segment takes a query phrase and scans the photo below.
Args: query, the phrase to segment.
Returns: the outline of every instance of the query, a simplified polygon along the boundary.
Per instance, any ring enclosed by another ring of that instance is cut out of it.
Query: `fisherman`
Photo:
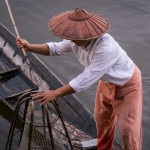
[[[38,99],[38,104],[43,105],[56,99],[59,97],[82,91],[92,86],[95,82],[99,81],[96,96],[94,114],[96,122],[98,140],[97,138],[98,150],[111,150],[113,143],[116,125],[116,120],[117,118],[122,139],[122,150],[141,150],[142,136],[141,124],[142,104],[142,91],[141,74],[138,68],[127,54],[114,39],[111,35],[107,33],[110,26],[108,20],[104,17],[95,13],[87,11],[79,8],[74,10],[61,13],[51,18],[49,22],[49,27],[52,33],[63,39],[62,42],[51,42],[43,44],[30,44],[25,39],[17,38],[16,42],[18,47],[20,48],[24,47],[25,51],[46,55],[55,56],[65,54],[69,52],[73,52],[78,60],[85,68],[83,72],[73,79],[67,84],[57,89],[40,92],[34,95],[32,99]]]

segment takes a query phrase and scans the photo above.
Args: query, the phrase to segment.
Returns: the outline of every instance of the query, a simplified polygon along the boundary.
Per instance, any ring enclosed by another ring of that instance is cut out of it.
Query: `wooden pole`
[[[9,14],[11,20],[16,34],[17,39],[18,38],[20,38],[18,30],[13,17],[10,6],[8,2],[8,0],[5,0],[6,4]],[[24,56],[28,56],[27,55],[25,51],[23,47],[22,49]],[[27,58],[27,63],[30,64],[29,60]]]

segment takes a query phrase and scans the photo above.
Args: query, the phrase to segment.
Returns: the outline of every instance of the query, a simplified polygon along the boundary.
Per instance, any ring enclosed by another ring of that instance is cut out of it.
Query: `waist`
[[[141,75],[140,71],[137,66],[135,66],[133,75],[132,76],[124,85],[120,85],[112,83],[104,83],[102,80],[100,83],[100,92],[108,98],[112,100],[114,100],[114,98],[119,96],[123,96],[127,93],[132,90],[136,87],[138,87],[139,82],[141,82]]]
[[[128,67],[124,68],[114,68],[108,71],[101,79],[104,83],[109,84],[109,83],[112,84],[110,83],[121,86],[127,83],[132,77],[134,73],[135,69],[135,65],[133,64]]]

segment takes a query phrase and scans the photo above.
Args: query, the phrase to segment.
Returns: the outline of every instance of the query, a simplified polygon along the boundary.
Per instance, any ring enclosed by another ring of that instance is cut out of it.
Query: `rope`
[[[8,0],[5,0],[6,4],[9,14],[11,20],[16,34],[17,39],[18,38],[20,38],[18,30],[13,17],[10,6],[8,2]],[[24,56],[28,56],[27,55],[25,51],[23,47],[22,49],[22,53],[23,51]],[[28,59],[26,60],[28,64],[30,64],[29,60]]]

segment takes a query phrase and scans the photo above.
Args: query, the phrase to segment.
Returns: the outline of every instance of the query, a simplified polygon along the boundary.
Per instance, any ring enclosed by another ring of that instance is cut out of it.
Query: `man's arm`
[[[40,105],[43,105],[47,103],[48,102],[50,102],[58,98],[59,97],[65,96],[71,94],[75,93],[75,90],[68,84],[65,85],[55,90],[50,90],[42,92],[40,92],[36,94],[34,94],[32,98],[34,100],[38,100],[35,102],[40,103]]]
[[[40,54],[45,55],[50,55],[50,53],[49,48],[47,44],[29,44],[28,48],[29,50],[27,51]]]
[[[50,53],[49,48],[47,44],[31,44],[27,41],[25,39],[17,38],[16,41],[17,46],[21,49],[24,48],[25,51],[36,53],[44,55],[50,55]]]

